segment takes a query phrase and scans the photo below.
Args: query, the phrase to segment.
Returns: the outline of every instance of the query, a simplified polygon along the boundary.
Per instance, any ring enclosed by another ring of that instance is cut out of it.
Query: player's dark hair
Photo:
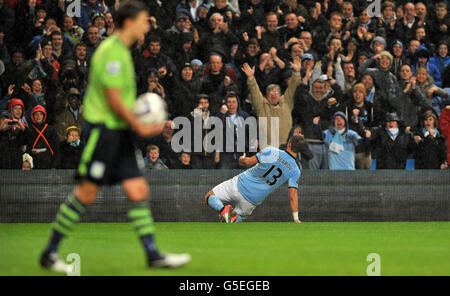
[[[289,139],[289,143],[291,143],[291,150],[296,153],[297,153],[302,150],[303,147],[306,143],[306,141],[303,136],[299,135],[294,135]]]
[[[134,19],[143,11],[148,11],[148,8],[143,2],[134,0],[126,0],[122,2],[121,1],[119,8],[114,14],[113,18],[119,28],[122,28],[125,21],[125,20],[130,18]]]

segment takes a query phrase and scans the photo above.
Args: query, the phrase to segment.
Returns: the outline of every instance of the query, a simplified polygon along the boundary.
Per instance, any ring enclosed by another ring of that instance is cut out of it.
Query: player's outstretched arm
[[[257,157],[255,156],[253,156],[249,158],[247,158],[245,153],[243,153],[243,154],[239,159],[239,164],[242,165],[251,166],[255,165],[258,161]]]
[[[105,89],[105,93],[109,104],[111,108],[117,115],[125,120],[137,133],[143,137],[152,137],[160,134],[163,130],[165,123],[161,123],[149,125],[145,125],[138,121],[137,117],[126,107],[120,98],[121,94],[121,90],[117,88],[117,89],[110,89]]]
[[[293,219],[295,223],[301,223],[301,222],[298,217],[298,189],[296,188],[290,187],[289,190],[290,205],[292,210]]]

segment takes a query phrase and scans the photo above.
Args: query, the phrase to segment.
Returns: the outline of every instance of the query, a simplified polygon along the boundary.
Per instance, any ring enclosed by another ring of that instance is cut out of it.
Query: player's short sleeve
[[[261,151],[256,154],[256,156],[258,160],[259,163],[274,163],[277,161],[279,154],[279,150],[273,147],[268,146]]]
[[[100,66],[99,64],[101,74],[99,78],[104,86],[108,88],[121,88],[126,80],[125,74],[127,65],[126,66],[126,61],[123,56],[117,53],[113,53],[109,56],[100,58]]]
[[[298,169],[296,169],[292,174],[288,181],[288,187],[290,188],[294,188],[298,189],[298,181],[300,177],[300,170]]]

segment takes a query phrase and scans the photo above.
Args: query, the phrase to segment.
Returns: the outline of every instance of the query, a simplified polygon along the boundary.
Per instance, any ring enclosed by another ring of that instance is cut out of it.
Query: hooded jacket
[[[389,71],[392,66],[392,58],[390,63],[389,69],[384,69],[379,66],[373,68],[369,66],[373,65],[376,61],[371,57],[358,67],[358,72],[361,76],[367,73],[371,75],[374,79],[374,83],[376,88],[384,93],[383,95],[387,97],[388,99],[395,98],[397,94],[397,90],[395,86],[396,86],[397,80],[396,76]]]
[[[438,87],[442,87],[441,73],[438,67],[438,66],[433,63],[430,62],[431,53],[429,51],[424,45],[420,45],[418,49],[416,51],[414,55],[414,61],[412,66],[411,67],[412,71],[415,76],[418,68],[419,68],[418,59],[420,57],[426,56],[428,59],[426,64],[427,72],[428,70],[428,75],[432,77],[434,81],[434,82]]]
[[[32,121],[27,132],[27,152],[34,158],[34,169],[48,169],[57,168],[58,164],[59,143],[57,134],[53,127],[46,123],[47,113],[44,107],[39,104],[32,109],[31,114]],[[43,123],[37,123],[34,118],[34,113],[39,111],[44,114]],[[39,153],[33,153],[34,149],[42,152]]]
[[[22,113],[19,119],[19,121],[23,123],[26,126],[24,127],[28,126],[28,123],[25,117],[25,106],[22,100],[17,98],[12,98],[14,99],[11,99],[8,105],[8,112],[9,112],[11,116],[11,120],[13,117],[12,108],[17,105],[20,105],[22,108]]]
[[[429,59],[429,64],[435,65],[438,69],[441,76],[441,78],[444,73],[445,69],[450,63],[450,56],[448,56],[448,55],[443,58],[437,54],[435,55]]]
[[[416,145],[413,138],[413,134],[405,129],[404,125],[397,114],[388,114],[386,117],[386,121],[397,121],[398,123],[399,131],[396,137],[393,137],[387,129],[385,125],[379,128],[374,128],[371,139],[372,154],[372,158],[376,160],[376,169],[405,169],[407,160],[409,155],[413,154],[416,148]]]
[[[172,117],[183,116],[187,116],[195,108],[198,101],[195,96],[200,93],[202,81],[197,77],[193,76],[191,80],[188,81],[184,80],[180,77],[180,79],[177,79],[173,90],[172,89],[173,96],[175,99],[175,104],[173,104],[172,113]]]
[[[355,148],[368,143],[367,138],[363,138],[356,132],[348,128],[348,120],[346,116],[343,112],[338,111],[333,116],[329,129],[323,132],[323,140],[328,149],[328,158],[329,168],[332,170],[355,170]],[[341,116],[345,121],[345,130],[341,135],[334,126],[334,121],[337,116]]]

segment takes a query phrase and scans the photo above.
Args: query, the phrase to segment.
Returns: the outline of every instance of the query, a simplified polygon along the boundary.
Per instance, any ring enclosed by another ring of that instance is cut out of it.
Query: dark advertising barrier
[[[300,218],[303,222],[321,221],[450,221],[450,170],[442,171],[431,170],[415,171],[314,171],[304,170],[301,175],[299,192]],[[55,170],[34,171],[2,170],[0,174],[0,223],[52,222],[59,207],[74,186],[73,171]],[[231,170],[167,170],[163,171],[149,171],[146,177],[149,182],[151,191],[150,204],[155,221],[206,222],[218,222],[218,214],[204,204],[203,196],[216,185],[232,177],[240,172]],[[81,222],[126,222],[127,200],[121,187],[115,186],[101,189],[95,203],[89,207]],[[258,207],[247,221],[287,222],[292,220],[287,185],[283,185],[266,199],[264,203]]]

